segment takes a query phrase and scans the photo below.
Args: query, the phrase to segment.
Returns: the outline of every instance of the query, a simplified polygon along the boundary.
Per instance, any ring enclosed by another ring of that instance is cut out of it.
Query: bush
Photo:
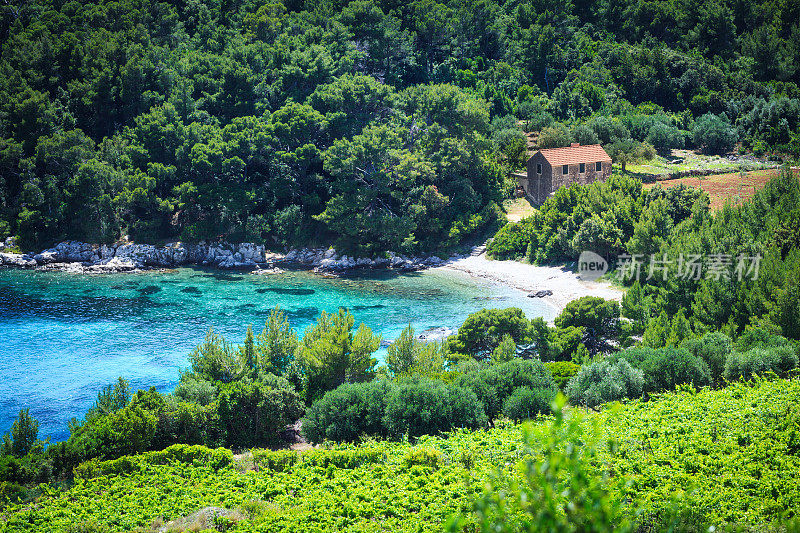
[[[681,347],[686,349],[693,355],[700,358],[708,365],[711,377],[713,382],[718,383],[722,377],[725,367],[726,360],[732,349],[732,340],[725,334],[718,332],[706,333],[702,338],[688,339],[682,343]]]
[[[425,380],[404,382],[391,392],[387,400],[384,424],[390,437],[399,438],[405,435],[415,437],[427,434],[434,434],[462,427],[473,429],[485,426],[487,419],[480,401],[472,391],[440,382]]]
[[[567,361],[558,361],[556,362],[547,362],[543,364],[550,372],[557,386],[562,390],[572,378],[577,374],[580,369],[580,365]]]
[[[382,450],[371,448],[356,448],[354,449],[315,449],[305,452],[302,456],[302,461],[319,467],[326,468],[331,466],[343,469],[350,469],[379,462],[385,459]]]
[[[90,479],[95,477],[128,474],[139,470],[144,464],[161,465],[177,462],[194,465],[204,465],[219,470],[233,463],[233,455],[230,450],[223,448],[212,449],[204,446],[193,446],[181,444],[177,444],[163,450],[132,456],[125,456],[112,460],[102,461],[97,458],[81,463],[74,470],[74,477],[80,479]]]
[[[283,429],[302,415],[303,411],[302,403],[296,391],[291,388],[273,388],[258,382],[241,381],[223,386],[220,391],[216,409],[221,433],[227,446],[236,447],[249,447],[277,442]]]
[[[284,472],[288,470],[294,465],[298,463],[300,459],[300,453],[290,450],[276,450],[254,449],[251,451],[254,465],[260,468],[264,468],[276,472]]]
[[[533,389],[526,387],[518,387],[512,394],[507,397],[503,403],[502,411],[503,415],[516,422],[533,418],[537,415],[550,412],[550,406],[556,394],[552,389]]]
[[[736,130],[730,123],[728,117],[724,114],[716,115],[712,113],[707,113],[696,120],[692,132],[692,138],[696,146],[701,147],[707,152],[714,153],[723,153],[732,150],[737,140],[737,134]]]
[[[645,140],[657,150],[662,153],[667,153],[674,148],[678,149],[684,147],[684,134],[678,128],[659,122],[655,122],[650,128]]]
[[[409,450],[403,459],[403,463],[408,467],[418,465],[436,468],[443,462],[444,458],[442,452],[434,448],[424,447],[416,447]]]
[[[711,379],[708,365],[701,359],[693,355],[684,349],[670,347],[654,350],[641,364],[640,368],[644,373],[644,390],[651,393],[663,391],[674,390],[677,385],[684,384],[691,384],[695,386],[709,385]]]
[[[509,223],[503,226],[495,235],[490,243],[487,247],[487,254],[492,258],[501,260],[510,259],[520,259],[524,257],[529,244],[536,234],[536,223],[534,219],[538,214],[535,214],[530,217],[524,219],[517,223]]]
[[[763,375],[769,372],[782,375],[798,366],[798,357],[791,345],[767,348],[754,348],[744,352],[733,351],[727,358],[724,371],[724,377],[729,381],[740,379],[748,379],[756,375]]]
[[[396,386],[387,380],[358,384],[345,384],[327,393],[309,408],[303,420],[301,432],[310,442],[318,443],[326,440],[352,442],[364,435],[369,435],[385,437],[386,433],[382,420],[385,412],[387,397]]]
[[[567,394],[573,404],[582,405],[593,408],[603,403],[641,396],[644,383],[643,371],[633,368],[624,358],[613,362],[605,360],[583,366],[578,373],[567,385]]]
[[[457,386],[466,388],[472,391],[480,401],[489,420],[494,420],[501,413],[503,404],[508,396],[519,387],[527,387],[532,390],[543,391],[552,396],[559,391],[550,373],[541,361],[537,359],[527,360],[515,359],[505,363],[499,364],[485,369],[460,376],[455,382]]]

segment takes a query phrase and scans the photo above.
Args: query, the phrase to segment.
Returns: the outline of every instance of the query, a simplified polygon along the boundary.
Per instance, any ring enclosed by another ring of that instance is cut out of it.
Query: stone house
[[[546,149],[540,149],[530,157],[527,163],[527,175],[518,175],[518,181],[528,199],[536,205],[540,205],[560,187],[575,184],[587,184],[597,181],[604,181],[611,175],[612,167],[612,161],[600,144],[588,145],[582,145],[574,143],[569,147]]]

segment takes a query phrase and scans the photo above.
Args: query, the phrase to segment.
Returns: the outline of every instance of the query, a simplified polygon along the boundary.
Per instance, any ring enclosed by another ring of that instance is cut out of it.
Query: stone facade
[[[526,197],[534,204],[540,205],[559,188],[575,184],[587,184],[597,181],[604,181],[611,175],[612,165],[611,159],[599,145],[585,146],[574,145],[569,148],[550,149],[537,151],[527,162],[527,177],[520,176],[518,180],[525,192]],[[564,173],[565,166],[568,172]]]

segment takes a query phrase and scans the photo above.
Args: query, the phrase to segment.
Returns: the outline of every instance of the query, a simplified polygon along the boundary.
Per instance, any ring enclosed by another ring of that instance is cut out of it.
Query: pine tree
[[[506,333],[503,337],[501,342],[495,349],[492,355],[492,363],[501,363],[509,361],[515,357],[516,355],[517,346],[510,334]]]
[[[665,346],[669,338],[671,327],[670,320],[665,311],[662,311],[660,315],[656,318],[650,319],[643,335],[642,341],[642,345],[654,348],[660,348]]]
[[[2,455],[12,455],[19,458],[26,456],[32,449],[37,442],[39,422],[29,414],[29,409],[21,409],[17,418],[14,422],[9,433],[3,436]]]
[[[386,363],[392,375],[397,376],[407,374],[415,362],[419,347],[420,342],[415,338],[414,331],[410,324],[401,333],[398,337],[387,349]]]
[[[694,336],[692,331],[690,322],[686,317],[683,309],[680,309],[673,319],[671,323],[670,333],[665,346],[679,346],[681,342]]]
[[[244,373],[247,374],[254,379],[258,376],[258,362],[256,357],[254,336],[251,325],[248,325],[243,350]]]

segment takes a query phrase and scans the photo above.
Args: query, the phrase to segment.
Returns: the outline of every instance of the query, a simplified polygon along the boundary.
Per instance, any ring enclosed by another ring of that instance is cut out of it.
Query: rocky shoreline
[[[259,273],[271,273],[280,272],[280,266],[306,268],[321,272],[335,273],[356,269],[391,269],[410,271],[441,265],[445,262],[437,256],[421,257],[410,257],[389,252],[383,257],[373,259],[352,257],[338,254],[333,248],[315,248],[292,250],[285,254],[270,252],[262,245],[251,243],[234,244],[225,242],[215,243],[202,242],[195,244],[176,242],[159,246],[140,244],[99,245],[76,241],[63,241],[53,247],[36,254],[27,254],[10,251],[16,248],[12,238],[0,243],[0,265],[7,267],[87,273],[107,273],[130,272],[186,266],[205,266],[223,269],[249,270]]]

